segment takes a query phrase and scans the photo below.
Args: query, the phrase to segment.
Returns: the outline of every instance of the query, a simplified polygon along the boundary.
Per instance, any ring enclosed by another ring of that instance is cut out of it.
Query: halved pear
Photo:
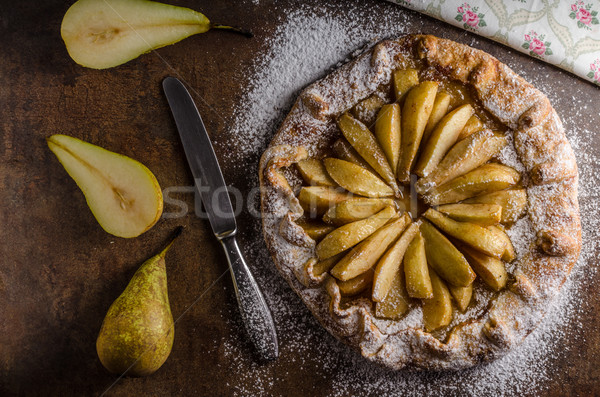
[[[445,215],[431,208],[422,215],[445,233],[454,238],[465,243],[474,248],[486,254],[497,258],[501,258],[505,251],[506,247],[506,241],[486,228],[473,223],[456,221]]]
[[[375,135],[391,167],[392,171],[396,171],[400,153],[400,141],[401,137],[400,124],[401,115],[400,110],[400,105],[396,103],[382,106],[377,116],[377,119],[375,125]]]
[[[501,223],[506,224],[510,224],[516,221],[524,214],[527,203],[527,195],[525,189],[509,189],[485,194],[463,201],[468,203],[496,204],[502,206],[502,214]]]
[[[369,217],[386,207],[395,207],[395,201],[392,199],[379,199],[356,197],[349,200],[344,201],[336,205],[328,210],[323,217],[323,221],[327,223],[339,226],[359,220]]]
[[[474,170],[467,173],[428,191],[425,196],[425,201],[432,205],[439,205],[449,203],[453,203],[483,194],[505,189],[516,185],[520,180],[521,174],[513,168],[503,165],[495,163],[487,163]]]
[[[137,161],[123,155],[115,153],[73,137],[62,135],[53,135],[46,140],[50,149],[56,156],[65,169],[77,184],[85,196],[88,205],[99,224],[107,232],[116,236],[128,238],[135,237],[150,229],[158,220],[162,213],[163,206],[162,191],[155,177],[149,169]]]
[[[473,269],[490,287],[496,291],[498,291],[505,287],[507,282],[508,276],[503,262],[496,258],[487,255],[469,247],[461,246],[461,251],[464,253]]]
[[[355,247],[335,265],[331,272],[333,276],[340,280],[345,281],[352,279],[372,268],[389,247],[403,231],[409,218],[406,216],[394,220],[371,235],[366,239]]]
[[[387,197],[394,196],[394,191],[384,182],[372,173],[359,166],[347,161],[334,158],[328,158],[323,161],[328,173],[335,182],[350,192],[363,196],[376,198],[381,197]]]
[[[338,139],[332,146],[333,151],[336,157],[353,163],[362,167],[376,174],[376,172],[358,153],[347,140],[343,139]]]
[[[396,100],[396,102],[400,102],[409,91],[415,86],[419,83],[418,69],[401,69],[394,71],[393,76],[394,89]]]
[[[334,180],[330,177],[325,168],[322,161],[318,159],[307,159],[305,160],[299,161],[296,165],[302,177],[307,184],[311,185],[326,186],[330,186],[335,187],[337,185]]]
[[[175,43],[192,35],[207,32],[211,27],[237,30],[228,26],[214,25],[202,14],[190,9],[144,0],[79,0],[70,7],[64,16],[61,27],[61,34],[71,58],[80,65],[96,69],[104,69],[122,64],[154,49]]]
[[[306,233],[309,237],[316,241],[318,241],[325,237],[328,234],[332,232],[335,228],[334,226],[327,224],[310,220],[305,220],[301,221],[298,221],[297,224],[302,227],[302,228]]]
[[[414,173],[421,177],[429,175],[437,166],[447,152],[456,142],[460,132],[474,111],[472,105],[466,104],[457,108],[442,118],[431,134],[422,150],[418,161],[415,166]]]
[[[346,112],[338,121],[338,125],[344,136],[347,140],[358,153],[384,180],[395,192],[399,191],[394,174],[382,150],[377,142],[375,137],[364,124],[357,120]]]
[[[453,179],[479,167],[485,163],[490,159],[507,144],[506,138],[502,136],[497,136],[490,130],[486,129],[478,132],[456,143],[450,150],[439,164],[437,168],[426,177],[419,179],[415,185],[416,192],[423,194],[432,188]]]
[[[499,238],[505,241],[506,245],[505,250],[501,258],[504,261],[509,263],[516,259],[516,253],[512,242],[509,237],[504,230],[503,230],[498,226],[493,226],[493,225],[486,228],[493,233]]]
[[[375,95],[373,95],[365,99],[360,102],[353,107],[352,112],[355,117],[367,126],[372,127],[376,121],[377,115],[380,109],[386,102],[380,97]]]
[[[344,225],[334,230],[325,237],[316,247],[316,254],[320,260],[326,259],[352,247],[368,237],[387,223],[390,219],[398,217],[397,212],[391,207],[387,207],[368,218]]]
[[[502,206],[495,204],[468,204],[461,203],[457,204],[447,204],[439,206],[437,210],[447,215],[454,220],[464,222],[469,222],[485,226],[498,224],[502,218]]]
[[[438,123],[448,112],[450,104],[451,99],[452,99],[451,95],[444,91],[439,91],[436,96],[434,101],[432,110],[428,121],[423,133],[422,141],[425,142],[427,141],[431,133],[434,129]]]
[[[433,292],[428,268],[424,240],[421,234],[418,232],[408,247],[405,254],[403,263],[406,282],[406,288],[409,296],[413,298],[428,299],[433,298]]]
[[[398,164],[397,175],[398,179],[404,183],[408,183],[410,179],[410,174],[420,145],[424,130],[430,116],[438,87],[438,83],[433,81],[425,81],[412,88],[407,95],[402,109],[401,132],[401,156]]]
[[[386,297],[381,302],[376,302],[375,311],[376,316],[393,320],[396,320],[400,318],[405,314],[409,307],[409,303],[410,299],[406,291],[404,283],[404,274],[401,270],[396,273]]]
[[[460,311],[464,313],[466,310],[472,298],[473,290],[473,284],[466,287],[459,287],[448,285],[449,290],[457,305]]]
[[[450,324],[452,317],[452,307],[450,291],[442,279],[433,270],[429,272],[433,293],[433,298],[423,300],[423,319],[426,332],[430,332]]]
[[[462,253],[439,231],[428,221],[423,221],[420,227],[420,230],[424,238],[427,259],[430,266],[436,270],[439,275],[454,286],[460,286],[464,287],[470,285],[476,277],[468,262]]]
[[[324,214],[328,209],[341,202],[351,198],[352,196],[338,188],[321,186],[313,186],[305,187],[307,186],[301,188],[298,197],[298,199],[303,209],[308,212],[311,216]]]
[[[483,123],[481,121],[477,116],[478,115],[472,115],[469,119],[460,133],[457,140],[461,140],[483,129],[484,127]]]
[[[399,270],[406,250],[412,240],[419,230],[419,223],[411,223],[404,231],[401,236],[381,258],[378,262],[375,271],[372,298],[376,303],[384,300],[390,289],[396,274]]]
[[[342,295],[349,296],[355,295],[364,291],[372,284],[374,270],[370,269],[363,273],[352,279],[345,281],[341,281],[337,280],[338,286]]]

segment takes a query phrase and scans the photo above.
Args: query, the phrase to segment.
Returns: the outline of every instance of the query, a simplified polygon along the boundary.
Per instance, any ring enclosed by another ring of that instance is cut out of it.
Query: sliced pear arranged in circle
[[[346,192],[338,188],[319,186],[306,186],[301,188],[298,198],[302,208],[312,216],[324,214],[328,209],[340,202],[350,199],[352,196]]]
[[[487,285],[491,287],[494,291],[498,291],[505,287],[507,282],[508,276],[503,262],[497,258],[487,255],[467,246],[461,247],[461,251],[464,253],[473,269],[484,281]]]
[[[489,193],[465,200],[464,203],[483,204],[494,204],[502,206],[502,214],[501,223],[506,224],[510,224],[515,222],[524,214],[527,203],[527,195],[525,189],[508,189]]]
[[[419,77],[417,69],[401,69],[394,71],[393,76],[394,94],[395,92],[396,102],[400,103],[404,98],[407,93],[415,86],[419,83]]]
[[[444,116],[440,122],[439,122],[422,148],[421,154],[418,161],[415,166],[414,173],[421,177],[429,175],[437,166],[447,152],[456,142],[460,132],[474,111],[471,105],[466,104],[461,106]]]
[[[422,141],[426,142],[434,129],[440,121],[448,112],[450,105],[451,99],[452,99],[451,95],[444,91],[438,91],[433,104],[432,110],[430,115],[426,126],[424,130],[423,135]]]
[[[348,191],[362,196],[378,198],[379,197],[389,197],[394,196],[394,191],[384,182],[372,173],[361,167],[353,163],[347,161],[334,158],[326,158],[324,164],[327,172],[336,183]]]
[[[459,287],[448,285],[451,294],[454,299],[459,310],[464,313],[467,309],[471,301],[473,293],[473,284],[466,287]]]
[[[343,139],[339,139],[333,144],[332,148],[334,153],[337,158],[351,162],[364,168],[374,173],[377,173],[358,153],[347,140]]]
[[[325,186],[329,186],[333,187],[337,186],[334,180],[330,177],[325,168],[323,162],[317,159],[307,159],[305,160],[299,161],[296,165],[302,177],[306,183],[310,185]]]
[[[350,223],[342,226],[334,230],[326,236],[316,247],[316,251],[317,257],[321,260],[326,259],[354,246],[359,243],[379,229],[391,219],[399,217],[397,213],[392,207],[387,207],[368,218]]]
[[[409,296],[413,298],[428,299],[433,298],[433,293],[431,281],[429,273],[424,240],[421,234],[418,232],[408,247],[405,254],[403,263],[406,282],[406,288]]]
[[[433,105],[438,88],[438,83],[431,81],[425,81],[412,88],[407,95],[402,109],[401,132],[401,156],[398,164],[397,175],[398,179],[404,183],[408,183],[410,179],[410,175],[425,128],[432,110]]]
[[[327,223],[339,226],[366,218],[373,215],[386,207],[395,207],[396,205],[394,200],[384,198],[380,199],[356,197],[351,199],[341,202],[328,210],[323,217],[323,221]]]
[[[410,299],[405,289],[404,274],[402,271],[398,271],[392,281],[389,291],[383,300],[379,302],[376,302],[375,309],[375,313],[377,317],[384,318],[392,320],[396,320],[402,317],[406,313],[409,308]]]
[[[484,227],[473,223],[456,221],[445,215],[435,210],[430,208],[422,215],[443,232],[455,239],[461,241],[485,254],[490,255],[496,258],[501,258],[505,251],[506,247],[506,241],[495,233]]]
[[[395,192],[399,191],[394,174],[384,154],[375,137],[364,124],[357,120],[346,112],[338,121],[338,125],[344,136],[347,140],[358,153],[385,181]]]
[[[302,227],[302,228],[309,237],[316,241],[320,240],[333,231],[335,227],[331,225],[316,221],[308,220],[304,220],[302,221],[298,221],[297,224]]]
[[[318,276],[322,275],[322,274],[330,271],[341,258],[347,253],[345,251],[338,254],[328,258],[324,260],[319,261],[315,258],[316,263],[313,264],[313,273]]]
[[[427,176],[418,180],[414,187],[418,193],[423,194],[432,188],[440,185],[455,178],[463,175],[479,167],[488,161],[506,145],[507,141],[505,137],[495,135],[490,129],[485,129],[470,136],[456,143],[445,156],[436,169]]]
[[[377,119],[375,123],[375,135],[390,165],[393,172],[396,172],[400,154],[401,134],[401,127],[400,123],[401,117],[400,106],[396,103],[395,103],[382,106],[377,116]]]
[[[349,280],[345,281],[337,281],[338,286],[342,295],[349,296],[355,295],[360,293],[368,289],[372,284],[374,271],[370,268],[369,270]]]
[[[393,280],[400,268],[407,249],[409,245],[419,230],[419,223],[411,223],[405,230],[400,237],[381,258],[376,265],[372,296],[373,301],[380,302],[384,300],[388,293],[392,285]]]
[[[456,204],[447,204],[437,207],[437,210],[442,213],[457,221],[465,222],[469,222],[484,226],[497,225],[502,220],[502,206],[495,204],[471,204],[460,203]]]
[[[377,116],[380,109],[386,102],[379,96],[373,95],[363,100],[353,107],[352,112],[355,117],[364,124],[370,127],[376,122]]]
[[[428,191],[424,197],[427,202],[432,205],[438,205],[450,203],[455,203],[469,198],[514,186],[520,181],[521,175],[519,172],[510,167],[495,163],[487,163],[467,173],[441,185]]]
[[[440,276],[454,286],[464,287],[469,285],[475,280],[476,276],[464,255],[438,230],[432,224],[427,221],[423,221],[420,227],[420,230],[424,238],[427,259],[430,266],[435,269]]]
[[[448,325],[452,320],[453,315],[452,310],[451,295],[448,287],[440,277],[433,270],[429,272],[431,281],[433,296],[431,299],[423,299],[423,319],[426,331],[430,332]]]
[[[498,226],[492,225],[487,227],[488,230],[494,234],[500,239],[505,240],[506,244],[504,252],[502,255],[501,259],[506,262],[509,263],[516,259],[516,253],[513,245],[511,240],[504,230]]]
[[[347,281],[365,272],[373,267],[390,246],[403,231],[409,219],[405,213],[405,216],[394,220],[371,235],[355,247],[335,265],[331,272],[333,276],[342,281]]]
[[[484,126],[480,119],[476,115],[472,115],[469,119],[460,133],[457,140],[461,140],[471,135],[476,132],[481,131],[484,127]]]

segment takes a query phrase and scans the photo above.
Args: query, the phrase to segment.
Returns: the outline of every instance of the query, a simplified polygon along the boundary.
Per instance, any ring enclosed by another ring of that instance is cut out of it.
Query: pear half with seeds
[[[456,221],[445,215],[435,210],[430,208],[422,215],[445,233],[454,238],[465,243],[474,248],[486,254],[497,258],[501,258],[505,251],[506,247],[506,241],[486,228],[473,223]]]
[[[179,7],[146,0],[79,0],[70,7],[64,16],[61,27],[61,34],[71,58],[80,65],[96,69],[104,69],[120,65],[154,49],[175,43],[192,35],[205,32],[212,28],[232,29],[247,35],[252,34],[227,26],[211,24],[206,16],[188,8]]]
[[[398,217],[397,212],[391,207],[387,207],[368,218],[350,223],[342,226],[334,230],[325,237],[316,247],[316,254],[320,260],[326,259],[354,246],[372,234],[388,222],[392,218]]]
[[[328,210],[323,217],[323,221],[327,223],[339,226],[366,218],[373,215],[386,207],[395,207],[396,205],[394,199],[380,199],[357,197],[341,202]]]
[[[388,162],[386,157],[378,143],[375,137],[364,124],[357,120],[346,112],[338,121],[338,125],[344,136],[347,140],[358,153],[383,179],[395,192],[399,191],[394,174]]]
[[[65,169],[77,184],[85,196],[88,205],[99,224],[107,232],[116,236],[128,238],[135,237],[150,229],[158,220],[162,213],[163,205],[162,192],[156,178],[149,169],[137,161],[123,155],[112,152],[100,147],[66,135],[54,135],[46,139],[50,149],[56,156]]]
[[[401,236],[381,258],[378,262],[375,271],[372,298],[374,302],[380,302],[384,300],[388,293],[391,287],[396,274],[399,270],[401,266],[403,258],[410,243],[418,232],[419,228],[419,223],[411,223],[402,234]]]
[[[334,266],[331,272],[333,276],[342,281],[347,281],[365,272],[373,267],[390,246],[403,231],[408,220],[407,215],[389,222],[389,224],[383,227],[356,246]]]
[[[430,332],[448,325],[452,320],[453,315],[452,310],[451,294],[447,286],[441,278],[432,270],[429,274],[430,276],[433,294],[432,299],[423,299],[423,319],[426,331]]]
[[[460,203],[456,204],[448,204],[442,205],[437,208],[438,211],[447,215],[456,221],[469,222],[485,226],[499,224],[502,218],[502,206],[495,204],[471,204]]]
[[[328,173],[335,182],[350,192],[363,196],[376,198],[381,197],[387,197],[394,196],[394,191],[385,183],[375,175],[363,168],[350,162],[334,158],[328,158],[323,161]]]
[[[516,185],[520,180],[521,176],[519,172],[510,167],[504,165],[493,163],[487,163],[474,170],[432,189],[425,195],[425,199],[429,204],[434,205],[453,203],[479,195],[505,189]]]

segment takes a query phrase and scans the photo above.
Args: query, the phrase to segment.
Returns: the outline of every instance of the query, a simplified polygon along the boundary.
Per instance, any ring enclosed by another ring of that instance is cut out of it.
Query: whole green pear
[[[110,372],[121,375],[125,374],[131,376],[147,376],[159,369],[169,356],[172,348],[174,336],[174,323],[168,298],[165,256],[175,239],[182,232],[179,227],[168,245],[157,255],[152,257],[143,263],[133,276],[126,288],[110,307],[105,317],[96,342],[96,347],[99,358],[102,363]]]

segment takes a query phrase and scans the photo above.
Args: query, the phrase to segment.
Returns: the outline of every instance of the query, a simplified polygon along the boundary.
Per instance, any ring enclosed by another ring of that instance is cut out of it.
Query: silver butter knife
[[[163,80],[163,88],[176,123],[196,188],[201,198],[213,231],[225,250],[241,315],[248,335],[263,360],[272,360],[278,358],[278,345],[276,331],[271,314],[262,294],[243,257],[235,238],[237,227],[234,213],[221,170],[210,140],[197,108],[185,86],[175,77],[168,77]]]

